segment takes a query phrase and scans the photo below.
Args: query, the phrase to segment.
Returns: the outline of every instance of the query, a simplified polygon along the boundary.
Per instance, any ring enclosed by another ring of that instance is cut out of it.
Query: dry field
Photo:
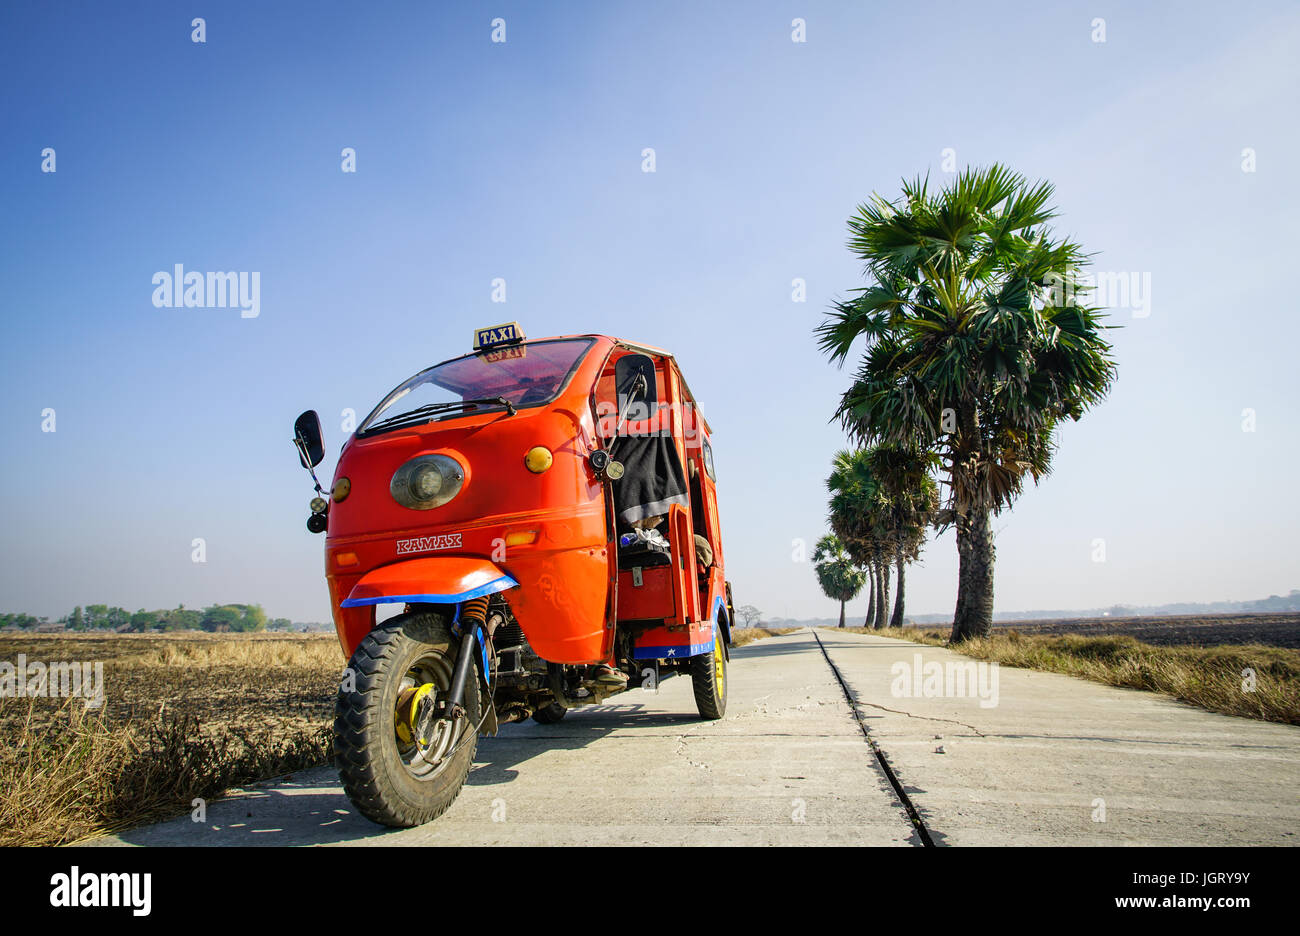
[[[1300,725],[1300,651],[1294,634],[1300,614],[1211,617],[1104,619],[1075,621],[1033,621],[995,626],[988,637],[965,642],[952,648],[967,656],[1011,666],[1062,673],[1121,687],[1160,692],[1214,712]],[[921,627],[876,630],[850,629],[937,646],[946,646],[951,628]]]
[[[1077,619],[1033,620],[995,624],[994,632],[1016,630],[1025,634],[1075,634],[1085,636],[1126,635],[1146,643],[1165,646],[1182,645],[1206,647],[1228,645],[1262,645],[1300,649],[1300,612],[1228,615],[1197,615],[1150,617],[1116,617]]]
[[[328,761],[334,695],[344,663],[336,638],[332,635],[46,635],[0,634],[0,659],[14,664],[21,653],[30,662],[103,662],[104,705],[89,709],[81,699],[0,698],[0,844],[59,844],[102,831],[189,811],[194,797],[211,798],[231,787]]]
[[[80,699],[0,698],[0,845],[59,845],[91,835],[189,812],[194,798],[212,799],[230,788],[329,762],[335,691],[345,663],[335,635],[210,634],[190,633],[159,635],[46,635],[0,634],[0,660],[15,663],[21,654],[30,662],[103,662],[104,704],[91,709]],[[781,632],[754,627],[735,633],[737,645]]]

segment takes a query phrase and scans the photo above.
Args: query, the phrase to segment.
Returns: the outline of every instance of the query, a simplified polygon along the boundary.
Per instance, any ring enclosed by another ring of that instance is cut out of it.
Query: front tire
[[[715,623],[712,652],[695,656],[691,662],[691,675],[697,708],[701,718],[712,720],[720,719],[725,715],[727,694],[727,661],[721,624]]]
[[[336,701],[334,754],[346,794],[360,813],[378,824],[396,827],[415,827],[437,818],[451,805],[465,782],[474,757],[482,705],[476,671],[467,679],[464,700],[465,715],[451,723],[427,719],[427,713],[447,697],[460,645],[439,613],[402,614],[374,628],[357,647]]]

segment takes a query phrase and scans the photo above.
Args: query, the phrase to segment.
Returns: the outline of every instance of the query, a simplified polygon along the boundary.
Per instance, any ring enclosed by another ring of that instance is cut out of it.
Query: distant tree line
[[[0,613],[0,630],[14,627],[26,630],[45,628],[77,632],[106,631],[143,633],[178,631],[241,632],[315,630],[322,626],[314,623],[296,624],[287,618],[269,618],[259,604],[218,604],[201,609],[187,609],[183,604],[174,609],[147,610],[141,609],[133,613],[120,607],[97,604],[76,607],[71,613],[51,622],[48,617],[39,617],[23,613]]]

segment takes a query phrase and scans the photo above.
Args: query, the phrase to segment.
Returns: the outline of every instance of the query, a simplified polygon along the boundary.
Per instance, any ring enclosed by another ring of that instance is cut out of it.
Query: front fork
[[[484,636],[487,620],[488,596],[468,600],[459,607],[452,629],[454,635],[459,630],[460,646],[446,704],[439,716],[442,720],[453,721],[465,716],[464,700],[466,687],[473,667],[473,661],[476,645],[482,649],[485,680],[490,684],[490,662],[487,656]],[[490,707],[493,703],[491,698],[486,698],[484,703]]]

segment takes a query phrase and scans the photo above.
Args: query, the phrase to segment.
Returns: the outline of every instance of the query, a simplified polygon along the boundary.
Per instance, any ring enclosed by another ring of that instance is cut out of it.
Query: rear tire
[[[334,754],[344,789],[359,812],[376,823],[396,827],[413,827],[434,820],[451,805],[465,781],[474,758],[481,705],[478,670],[471,671],[465,690],[464,714],[449,731],[434,721],[427,739],[416,738],[407,722],[398,718],[399,696],[423,685],[432,699],[445,700],[460,645],[442,615],[423,612],[400,615],[374,628],[358,646],[349,663],[353,686],[341,685],[336,702]]]
[[[720,719],[725,715],[727,694],[727,661],[721,624],[714,623],[713,651],[691,658],[691,675],[698,712],[702,718],[710,720]]]
[[[540,724],[547,725],[555,724],[561,721],[567,712],[567,709],[557,703],[552,703],[534,711],[532,718]]]

